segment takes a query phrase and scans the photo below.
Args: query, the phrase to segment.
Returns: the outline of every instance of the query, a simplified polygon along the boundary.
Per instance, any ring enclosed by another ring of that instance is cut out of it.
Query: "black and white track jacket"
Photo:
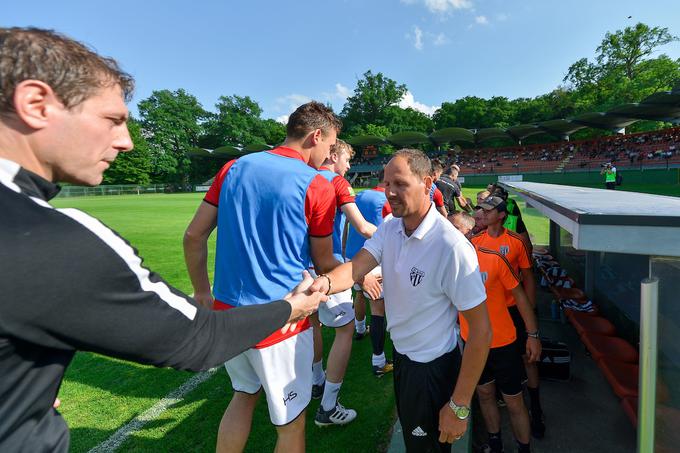
[[[69,443],[68,429],[60,415],[52,407],[65,371],[76,350],[90,351],[157,366],[189,370],[207,369],[222,363],[260,341],[284,325],[290,315],[290,305],[284,301],[221,312],[215,312],[198,306],[196,302],[144,267],[135,249],[115,232],[96,219],[76,209],[55,209],[46,202],[59,192],[58,186],[22,168],[12,161],[0,159],[0,452],[67,452]]]

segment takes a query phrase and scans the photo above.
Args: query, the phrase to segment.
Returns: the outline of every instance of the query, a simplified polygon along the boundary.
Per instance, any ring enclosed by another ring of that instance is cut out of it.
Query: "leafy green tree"
[[[109,169],[104,174],[103,184],[134,184],[145,185],[150,183],[150,174],[152,167],[149,144],[143,136],[140,123],[136,120],[131,118],[128,122],[128,127],[134,146],[133,150],[129,152],[120,153]]]
[[[667,28],[651,27],[642,23],[638,23],[633,27],[626,27],[623,31],[619,30],[613,33],[607,33],[597,50],[597,63],[605,70],[609,71],[622,68],[624,76],[633,81],[638,73],[638,65],[659,47],[678,40],[678,37],[671,35]]]
[[[143,132],[150,146],[153,166],[153,176],[156,181],[184,186],[188,185],[191,162],[188,152],[194,147],[198,146],[199,138],[204,132],[203,122],[210,117],[196,98],[182,89],[174,91],[166,90],[154,91],[150,97],[139,102],[138,106]]]
[[[385,111],[388,107],[396,105],[400,102],[407,90],[406,85],[398,83],[379,72],[375,75],[370,70],[363,74],[363,79],[359,80],[352,96],[347,99],[341,114],[347,133],[353,133],[356,126],[363,124],[387,125],[385,119]]]
[[[434,124],[431,118],[424,113],[410,108],[405,109],[395,105],[385,108],[382,121],[384,125],[391,133],[395,133],[405,131],[413,131],[428,134],[434,130]]]

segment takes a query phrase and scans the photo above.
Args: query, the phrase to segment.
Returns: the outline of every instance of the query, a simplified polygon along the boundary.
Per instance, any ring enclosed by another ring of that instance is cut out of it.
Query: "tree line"
[[[427,134],[445,127],[459,127],[471,129],[510,126],[568,117],[587,112],[604,111],[621,104],[639,101],[656,92],[670,89],[680,81],[680,58],[675,60],[664,54],[656,54],[659,47],[680,40],[666,29],[640,23],[606,35],[597,48],[594,60],[583,58],[570,65],[561,85],[550,92],[531,98],[508,99],[502,96],[494,96],[488,99],[472,96],[442,103],[432,116],[410,108],[403,108],[398,105],[408,90],[406,85],[393,80],[379,72],[366,71],[339,113],[344,125],[341,137],[346,138],[366,134],[384,136],[403,131],[415,131]],[[205,109],[195,97],[183,89],[154,91],[150,97],[138,103],[139,118],[130,118],[129,127],[135,147],[134,151],[121,154],[105,175],[105,184],[168,184],[180,187],[202,182],[212,177],[223,163],[220,159],[189,157],[189,151],[195,147],[212,149],[225,145],[245,145],[255,143],[278,144],[285,138],[285,125],[262,117],[262,107],[249,96],[221,96],[212,112]],[[659,122],[641,121],[630,126],[631,132],[657,129],[665,126]],[[609,134],[604,130],[583,129],[572,136],[577,139]],[[558,140],[544,135],[528,137],[527,143]],[[508,145],[512,142],[498,140],[490,144],[497,146]]]

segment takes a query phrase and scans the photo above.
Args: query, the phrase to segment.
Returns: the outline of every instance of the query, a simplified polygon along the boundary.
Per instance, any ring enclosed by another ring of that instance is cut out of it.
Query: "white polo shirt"
[[[382,266],[385,307],[387,321],[392,340],[397,351],[408,356],[411,360],[424,363],[431,361],[455,348],[459,332],[456,322],[459,310],[468,310],[482,303],[486,298],[485,289],[480,275],[477,257],[473,246],[451,223],[438,212],[432,204],[425,218],[410,237],[405,234],[402,219],[398,218],[380,225],[372,238],[367,240],[363,246]]]

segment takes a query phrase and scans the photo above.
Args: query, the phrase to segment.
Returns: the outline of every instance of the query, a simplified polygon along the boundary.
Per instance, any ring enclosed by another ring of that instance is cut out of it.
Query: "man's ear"
[[[54,92],[51,87],[42,81],[29,79],[21,82],[16,86],[13,97],[14,106],[17,117],[31,129],[42,129],[47,126],[51,117],[56,111],[65,108]]]
[[[310,136],[311,145],[314,146],[318,144],[320,142],[322,134],[322,130],[320,129],[316,129],[310,134],[309,138]]]
[[[431,187],[433,183],[433,179],[432,176],[428,175],[423,178],[423,181],[428,192],[431,190]]]

